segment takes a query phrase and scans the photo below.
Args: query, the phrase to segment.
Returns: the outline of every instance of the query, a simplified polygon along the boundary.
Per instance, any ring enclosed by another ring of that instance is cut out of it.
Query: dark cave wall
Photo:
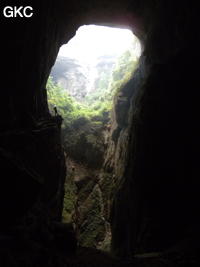
[[[11,20],[2,18],[2,25],[6,30],[2,43],[2,53],[7,56],[2,61],[3,70],[2,77],[2,101],[0,106],[1,134],[5,136],[1,138],[1,187],[4,192],[1,196],[1,206],[3,222],[13,224],[15,217],[24,215],[36,202],[39,194],[39,201],[43,203],[46,211],[45,215],[58,220],[61,207],[65,170],[63,154],[60,142],[60,121],[52,120],[48,113],[46,98],[44,87],[51,68],[54,62],[60,45],[72,37],[79,25],[86,23],[122,24],[135,28],[136,33],[142,40],[144,47],[143,57],[145,68],[149,70],[139,89],[137,96],[132,100],[133,114],[128,151],[127,167],[124,176],[124,183],[118,192],[113,209],[113,222],[112,226],[113,238],[112,246],[115,253],[125,257],[134,251],[161,250],[169,247],[183,238],[199,234],[199,214],[198,210],[199,202],[199,166],[198,162],[199,142],[199,110],[198,69],[193,64],[199,61],[198,15],[195,3],[184,1],[178,3],[171,1],[98,1],[94,2],[84,1],[69,3],[65,1],[29,1],[36,11],[33,18],[28,20],[19,19]],[[20,190],[11,190],[12,184],[17,184]],[[14,215],[9,214],[8,209],[15,209]],[[49,203],[49,199],[54,202],[53,207]],[[15,201],[21,195],[19,203]],[[21,206],[25,201],[27,206]]]
[[[62,32],[62,26],[57,33],[58,22],[56,17],[58,12],[54,1],[42,2],[29,2],[23,3],[23,0],[20,5],[26,5],[30,4],[34,9],[34,15],[31,19],[19,18],[12,18],[10,19],[1,17],[5,32],[2,51],[7,56],[2,59],[3,72],[1,78],[1,83],[2,101],[0,109],[1,125],[0,157],[1,175],[2,177],[0,186],[2,191],[0,202],[2,220],[0,224],[7,225],[15,225],[17,220],[29,211],[36,213],[38,217],[42,216],[47,218],[60,219],[62,211],[62,205],[63,189],[65,177],[65,163],[63,151],[61,144],[60,136],[61,118],[56,119],[51,117],[48,112],[45,86],[48,76],[57,54],[61,41],[60,32]]]
[[[198,211],[199,201],[199,187],[200,189],[198,160],[199,142],[199,114],[198,101],[199,97],[198,82],[198,69],[194,68],[194,63],[199,57],[199,40],[197,36],[197,28],[195,7],[183,1],[181,5],[169,2],[160,4],[154,18],[156,19],[150,28],[146,41],[144,50],[145,64],[148,68],[149,72],[138,95],[133,101],[135,106],[129,147],[129,159],[126,171],[124,184],[120,189],[115,201],[113,211],[114,215],[112,228],[113,234],[112,248],[115,253],[122,256],[127,256],[134,252],[163,251],[185,239],[193,239],[199,235],[199,226],[200,216]],[[194,245],[194,241],[190,242],[190,246]]]
[[[1,204],[3,211],[2,216],[4,219],[2,223],[5,224],[9,221],[9,225],[15,224],[15,219],[22,216],[33,206],[36,201],[42,201],[48,214],[54,218],[58,218],[60,214],[63,191],[64,178],[65,174],[64,157],[60,142],[60,120],[56,120],[49,115],[48,111],[46,95],[45,84],[55,60],[60,46],[65,42],[72,38],[76,30],[83,22],[88,23],[102,21],[102,18],[107,23],[118,21],[120,16],[120,20],[126,25],[124,14],[121,19],[121,12],[126,15],[127,2],[119,2],[111,1],[110,3],[98,1],[94,3],[80,1],[79,3],[74,2],[58,1],[50,0],[52,1],[20,1],[19,5],[31,5],[34,10],[34,15],[31,19],[19,18],[4,18],[1,12],[1,25],[5,32],[3,37],[2,48],[2,53],[7,56],[2,58],[3,72],[1,78],[2,98],[2,102],[0,106],[0,131],[3,136],[1,139],[1,162],[3,177],[1,181],[1,187],[4,194],[1,195]],[[16,211],[12,214],[7,211],[12,209],[12,206]],[[110,14],[115,14],[115,19],[110,20]],[[49,203],[56,202],[53,208]],[[56,215],[55,208],[58,205],[58,210]],[[44,144],[44,134],[47,136]],[[16,184],[19,190],[14,190]],[[11,196],[9,193],[13,185]],[[19,198],[19,203],[14,201]],[[25,179],[19,179],[22,175]],[[8,160],[7,165],[3,163]],[[21,204],[26,202],[26,206]],[[33,193],[28,194],[29,190]]]
[[[56,8],[54,1],[49,1],[47,6],[44,0],[42,3],[32,3],[29,1],[30,5],[34,7],[34,15],[31,19],[20,18],[10,19],[6,18],[2,18],[6,31],[5,41],[6,40],[4,51],[6,55],[4,64],[5,70],[5,76],[2,77],[5,90],[4,93],[5,107],[1,106],[2,110],[1,114],[2,118],[1,121],[3,122],[5,117],[5,124],[9,124],[9,127],[27,127],[27,125],[33,123],[33,120],[43,116],[47,111],[45,99],[45,90],[44,92],[45,83],[52,65],[53,65],[60,43],[59,33],[56,33],[56,28],[58,23],[55,17]]]

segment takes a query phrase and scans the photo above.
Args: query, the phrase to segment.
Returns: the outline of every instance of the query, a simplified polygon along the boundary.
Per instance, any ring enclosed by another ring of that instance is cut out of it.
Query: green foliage
[[[78,102],[72,97],[61,87],[57,85],[53,82],[52,77],[49,77],[47,84],[47,91],[49,107],[51,113],[53,114],[54,113],[53,109],[55,105],[56,106],[59,114],[64,118],[64,126],[66,127],[70,127],[75,121],[80,119],[81,118],[85,118],[86,120],[99,121],[104,120],[105,114],[107,112],[111,109],[111,103],[96,103],[93,108],[93,106],[87,106],[86,104],[82,104]],[[94,119],[97,118],[99,119]]]
[[[51,113],[53,113],[53,107],[56,106],[60,115],[64,118],[65,122],[63,123],[68,124],[69,124],[71,120],[72,120],[75,118],[76,114],[76,110],[80,109],[79,108],[75,103],[74,101],[64,89],[57,85],[53,82],[52,77],[49,77],[47,84],[47,91],[49,107]]]
[[[75,122],[81,118],[95,122],[99,121],[103,123],[109,120],[110,111],[112,108],[114,95],[118,93],[124,84],[125,85],[127,83],[134,71],[137,65],[138,60],[131,51],[132,50],[128,50],[120,57],[119,57],[115,67],[111,74],[104,70],[101,70],[100,76],[95,85],[96,89],[87,96],[86,95],[84,103],[80,103],[68,94],[67,91],[54,83],[52,77],[49,77],[47,84],[47,89],[49,108],[52,114],[53,112],[53,107],[56,106],[59,114],[64,118],[64,128],[71,127]]]
[[[76,199],[77,191],[76,185],[75,185],[73,173],[71,173],[68,171],[69,173],[67,178],[68,178],[66,182],[65,183],[65,191],[64,200],[63,204],[64,204],[62,217],[63,221],[63,222],[68,223],[72,222],[72,215],[74,211]]]
[[[132,53],[132,50],[127,50],[119,57],[116,64],[114,69],[110,75],[109,74],[109,73],[105,71],[101,71],[100,76],[96,83],[96,89],[93,93],[86,97],[86,101],[94,111],[98,111],[101,113],[105,112],[109,112],[111,110],[113,102],[113,98],[130,79],[137,66],[138,59],[134,54],[134,50]]]
[[[79,242],[81,246],[86,247],[95,247],[95,243],[98,241],[103,241],[105,237],[106,231],[105,225],[104,221],[102,217],[102,200],[100,191],[97,186],[95,187],[88,198],[84,201],[85,212],[85,216],[87,219],[82,226],[80,230]]]
[[[129,50],[128,49],[125,53],[120,56],[112,75],[112,79],[109,85],[109,90],[110,94],[112,97],[119,92],[122,87],[129,81],[135,70],[137,66],[138,60],[138,58]]]

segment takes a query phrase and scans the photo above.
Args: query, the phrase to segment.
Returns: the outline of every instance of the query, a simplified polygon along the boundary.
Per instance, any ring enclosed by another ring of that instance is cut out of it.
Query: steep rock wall
[[[135,252],[164,251],[185,239],[192,239],[199,235],[199,225],[200,216],[197,210],[199,203],[198,189],[200,185],[198,178],[199,170],[197,160],[199,145],[198,132],[199,134],[197,101],[199,94],[196,84],[198,84],[196,70],[191,68],[193,59],[200,56],[196,46],[198,42],[195,38],[195,25],[196,15],[192,5],[188,5],[185,1],[180,5],[170,2],[163,4],[159,3],[157,12],[155,9],[155,18],[153,26],[148,33],[144,51],[145,59],[144,63],[148,68],[148,74],[133,107],[133,114],[127,151],[128,156],[127,165],[124,175],[124,183],[120,188],[114,203],[112,228],[113,236],[112,246],[115,253],[122,256],[130,256]],[[189,245],[196,246],[195,240]]]

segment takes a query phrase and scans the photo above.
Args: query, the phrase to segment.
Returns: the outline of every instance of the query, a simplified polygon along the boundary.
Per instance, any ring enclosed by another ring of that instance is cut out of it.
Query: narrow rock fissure
[[[61,115],[63,118],[62,137],[66,160],[67,170],[62,219],[63,223],[72,225],[79,246],[95,248],[110,252],[111,240],[111,211],[114,199],[119,186],[122,182],[126,158],[126,149],[129,132],[128,115],[131,111],[130,101],[133,94],[130,80],[137,68],[141,50],[139,41],[129,30],[113,28],[102,26],[89,25],[80,27],[76,35],[66,46],[61,48],[47,84],[49,107],[53,116],[57,117]],[[112,49],[115,43],[116,48]]]

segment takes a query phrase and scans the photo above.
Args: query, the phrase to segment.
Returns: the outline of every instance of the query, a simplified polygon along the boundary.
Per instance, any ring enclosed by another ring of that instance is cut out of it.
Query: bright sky
[[[109,27],[92,25],[86,25],[81,27],[76,31],[76,35],[65,45],[60,48],[59,55],[60,56],[75,58],[81,61],[88,62],[92,63],[98,56],[107,55],[120,55],[126,50],[134,43],[135,49],[135,54],[139,57],[141,53],[141,49],[140,44],[134,34],[130,30],[126,29],[113,28]]]

